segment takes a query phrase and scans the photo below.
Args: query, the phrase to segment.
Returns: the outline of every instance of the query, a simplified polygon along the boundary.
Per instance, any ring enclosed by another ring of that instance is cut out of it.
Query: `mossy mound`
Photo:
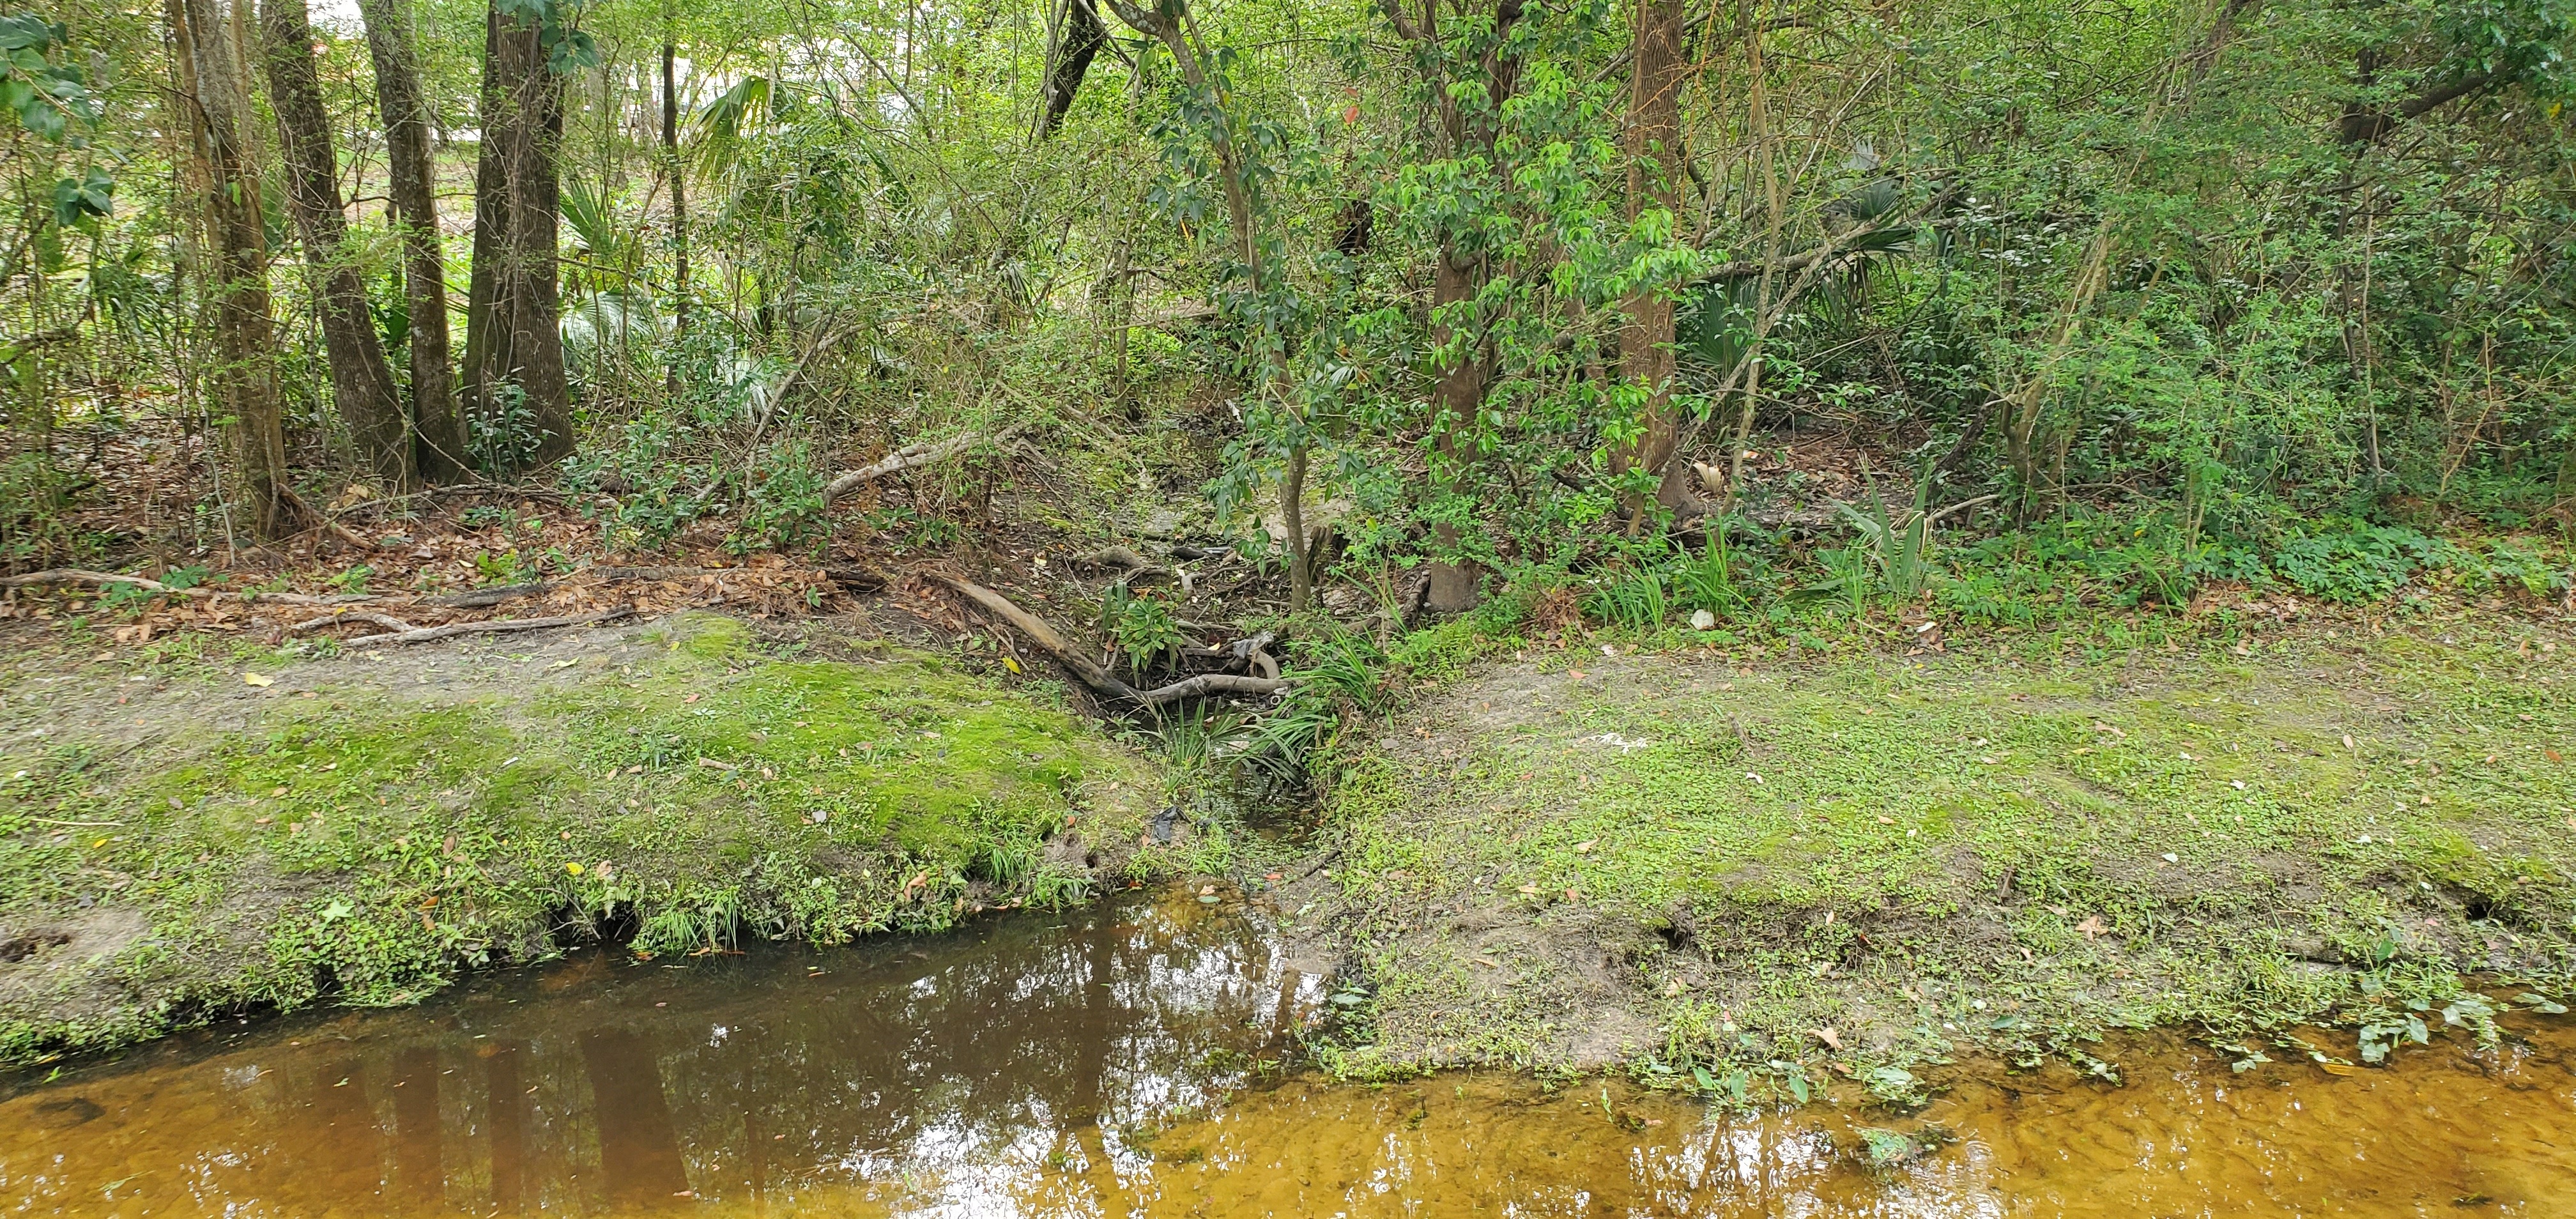
[[[698,614],[636,630],[566,635],[513,652],[332,658],[180,681],[135,722],[109,701],[126,687],[74,670],[49,699],[18,699],[0,762],[0,1055],[13,1059],[132,1041],[227,1009],[411,1002],[467,967],[544,957],[582,939],[627,936],[640,953],[703,952],[747,934],[828,943],[883,930],[935,930],[989,907],[1070,902],[1104,881],[1212,864],[1222,841],[1152,817],[1169,802],[1161,769],[1073,715],[917,654],[863,646],[831,661],[756,647],[739,621]]]
[[[1686,1080],[1838,1068],[1910,1091],[1918,1067],[1967,1052],[2084,1058],[2086,1039],[2108,1027],[2187,1026],[2259,1053],[2301,1021],[2332,1019],[2364,1030],[2318,1052],[2369,1059],[2393,1028],[2483,990],[2457,1017],[2474,1024],[2525,987],[2554,992],[2576,974],[2576,681],[2556,634],[2499,619],[2357,640],[2308,635],[2243,650],[2132,654],[2051,664],[1955,657],[1846,656],[1803,663],[1550,651],[1480,671],[1444,689],[1347,765],[1334,810],[1347,846],[1339,880],[1372,999],[1369,1035],[1339,1060],[1357,1074],[1472,1063],[1631,1063]]]

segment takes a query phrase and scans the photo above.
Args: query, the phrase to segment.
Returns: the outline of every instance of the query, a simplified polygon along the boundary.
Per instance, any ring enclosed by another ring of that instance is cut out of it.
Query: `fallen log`
[[[360,637],[344,641],[344,647],[419,643],[466,635],[511,633],[559,627],[589,625],[628,617],[635,613],[635,606],[625,605],[585,615],[459,623]]]
[[[95,586],[118,584],[136,586],[153,593],[192,598],[234,598],[247,603],[325,606],[365,603],[378,599],[371,594],[346,594],[319,596],[277,592],[236,592],[195,588],[176,588],[148,578],[78,569],[49,569],[12,577],[0,577],[0,587],[17,587],[52,584],[81,584]]]

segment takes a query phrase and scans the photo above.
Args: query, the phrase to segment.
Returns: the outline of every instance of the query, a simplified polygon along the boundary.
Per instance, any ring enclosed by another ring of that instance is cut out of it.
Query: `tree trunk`
[[[280,134],[289,198],[314,280],[336,407],[358,453],[387,490],[406,490],[414,480],[409,431],[392,373],[371,318],[365,287],[347,235],[346,219],[337,179],[337,165],[312,54],[313,37],[304,0],[262,0],[259,13],[266,71]]]
[[[477,457],[497,474],[558,460],[570,453],[573,441],[560,339],[556,257],[559,188],[555,160],[561,136],[561,81],[548,69],[538,24],[488,8],[485,68],[478,118],[481,128],[476,187],[474,261],[469,288],[464,400],[470,426],[486,438]]]
[[[685,164],[680,156],[678,138],[679,105],[675,75],[676,44],[667,40],[662,48],[662,140],[668,169],[672,203],[671,235],[675,256],[675,336],[685,342],[690,324],[689,284],[690,272]],[[675,360],[670,368],[666,390],[675,396],[680,390],[680,364]]]
[[[462,420],[456,401],[441,233],[435,201],[435,168],[431,150],[429,115],[421,82],[408,0],[360,0],[382,124],[386,133],[392,213],[401,230],[405,262],[410,382],[410,414],[415,442],[414,465],[421,477],[437,482],[457,480],[472,474]]]
[[[1313,548],[1306,535],[1302,503],[1307,472],[1308,450],[1302,445],[1291,451],[1281,485],[1282,524],[1285,530],[1290,582],[1289,613],[1302,613],[1310,603],[1313,578]]]
[[[1042,142],[1058,131],[1076,96],[1098,51],[1107,43],[1107,31],[1093,0],[1067,0],[1066,25],[1048,71],[1037,138]]]
[[[1651,210],[1676,211],[1683,174],[1679,94],[1685,80],[1682,47],[1686,17],[1681,0],[1637,0],[1632,48],[1632,76],[1625,138],[1629,169],[1627,216],[1632,222]],[[1648,285],[1626,299],[1620,338],[1620,378],[1643,386],[1648,396],[1640,417],[1642,434],[1613,457],[1615,471],[1641,470],[1659,476],[1657,500],[1666,507],[1680,507],[1690,496],[1676,461],[1681,421],[1672,406],[1675,304],[1665,285]],[[1637,502],[1629,510],[1642,515],[1645,505]]]
[[[1433,393],[1438,461],[1454,468],[1467,459],[1457,444],[1458,433],[1471,427],[1484,395],[1488,370],[1480,348],[1471,347],[1450,367],[1440,372]],[[1474,608],[1480,598],[1480,570],[1475,563],[1436,557],[1429,565],[1428,608],[1437,613],[1455,613]],[[1436,266],[1432,307],[1436,316],[1443,307],[1470,301],[1476,296],[1483,277],[1480,263],[1464,260],[1454,248],[1443,250]],[[1444,522],[1433,525],[1436,552],[1453,555],[1462,539],[1456,525]],[[1445,346],[1456,336],[1457,326],[1436,323],[1434,345]]]
[[[288,531],[299,516],[287,477],[281,398],[277,374],[257,164],[247,140],[252,115],[241,50],[222,0],[167,0],[181,92],[191,114],[197,168],[206,191],[207,225],[214,254],[209,279],[218,364],[208,375],[219,411],[229,419],[238,488],[256,536],[272,539]]]

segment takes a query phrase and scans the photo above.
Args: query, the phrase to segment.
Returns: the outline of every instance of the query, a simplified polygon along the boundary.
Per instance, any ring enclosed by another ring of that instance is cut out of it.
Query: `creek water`
[[[343,1215],[1466,1216],[2548,1215],[2576,1213],[2576,1040],[2562,1022],[2515,1024],[2499,1049],[2445,1041],[2403,1053],[2393,1067],[2333,1076],[2303,1062],[2232,1072],[2222,1058],[2175,1041],[2118,1046],[2127,1087],[2039,1071],[1960,1085],[1919,1113],[1897,1117],[1848,1097],[1746,1116],[1592,1078],[1548,1088],[1518,1075],[1456,1074],[1375,1087],[1328,1083],[1293,1067],[1293,1031],[1327,1004],[1323,980],[1298,970],[1252,912],[1176,890],[1139,893],[1075,912],[998,918],[946,936],[639,963],[599,949],[541,968],[482,976],[417,1009],[313,1015],[203,1031],[67,1071],[0,1084],[0,1214],[339,1216]],[[1871,1127],[1908,1132],[1933,1149],[1891,1165],[1865,1154]]]

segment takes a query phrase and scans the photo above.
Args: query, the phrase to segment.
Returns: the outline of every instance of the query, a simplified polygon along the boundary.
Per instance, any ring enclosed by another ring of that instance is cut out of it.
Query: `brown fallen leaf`
[[[1843,1048],[1838,1031],[1831,1026],[1827,1026],[1812,1030],[1813,1035],[1830,1048],[1837,1051]]]
[[[2084,935],[2089,942],[2101,935],[2107,933],[2107,927],[2101,923],[2098,916],[2090,915],[2074,928]]]
[[[1573,849],[1577,853],[1588,853],[1594,849],[1598,840],[1589,840],[1576,844]]]

